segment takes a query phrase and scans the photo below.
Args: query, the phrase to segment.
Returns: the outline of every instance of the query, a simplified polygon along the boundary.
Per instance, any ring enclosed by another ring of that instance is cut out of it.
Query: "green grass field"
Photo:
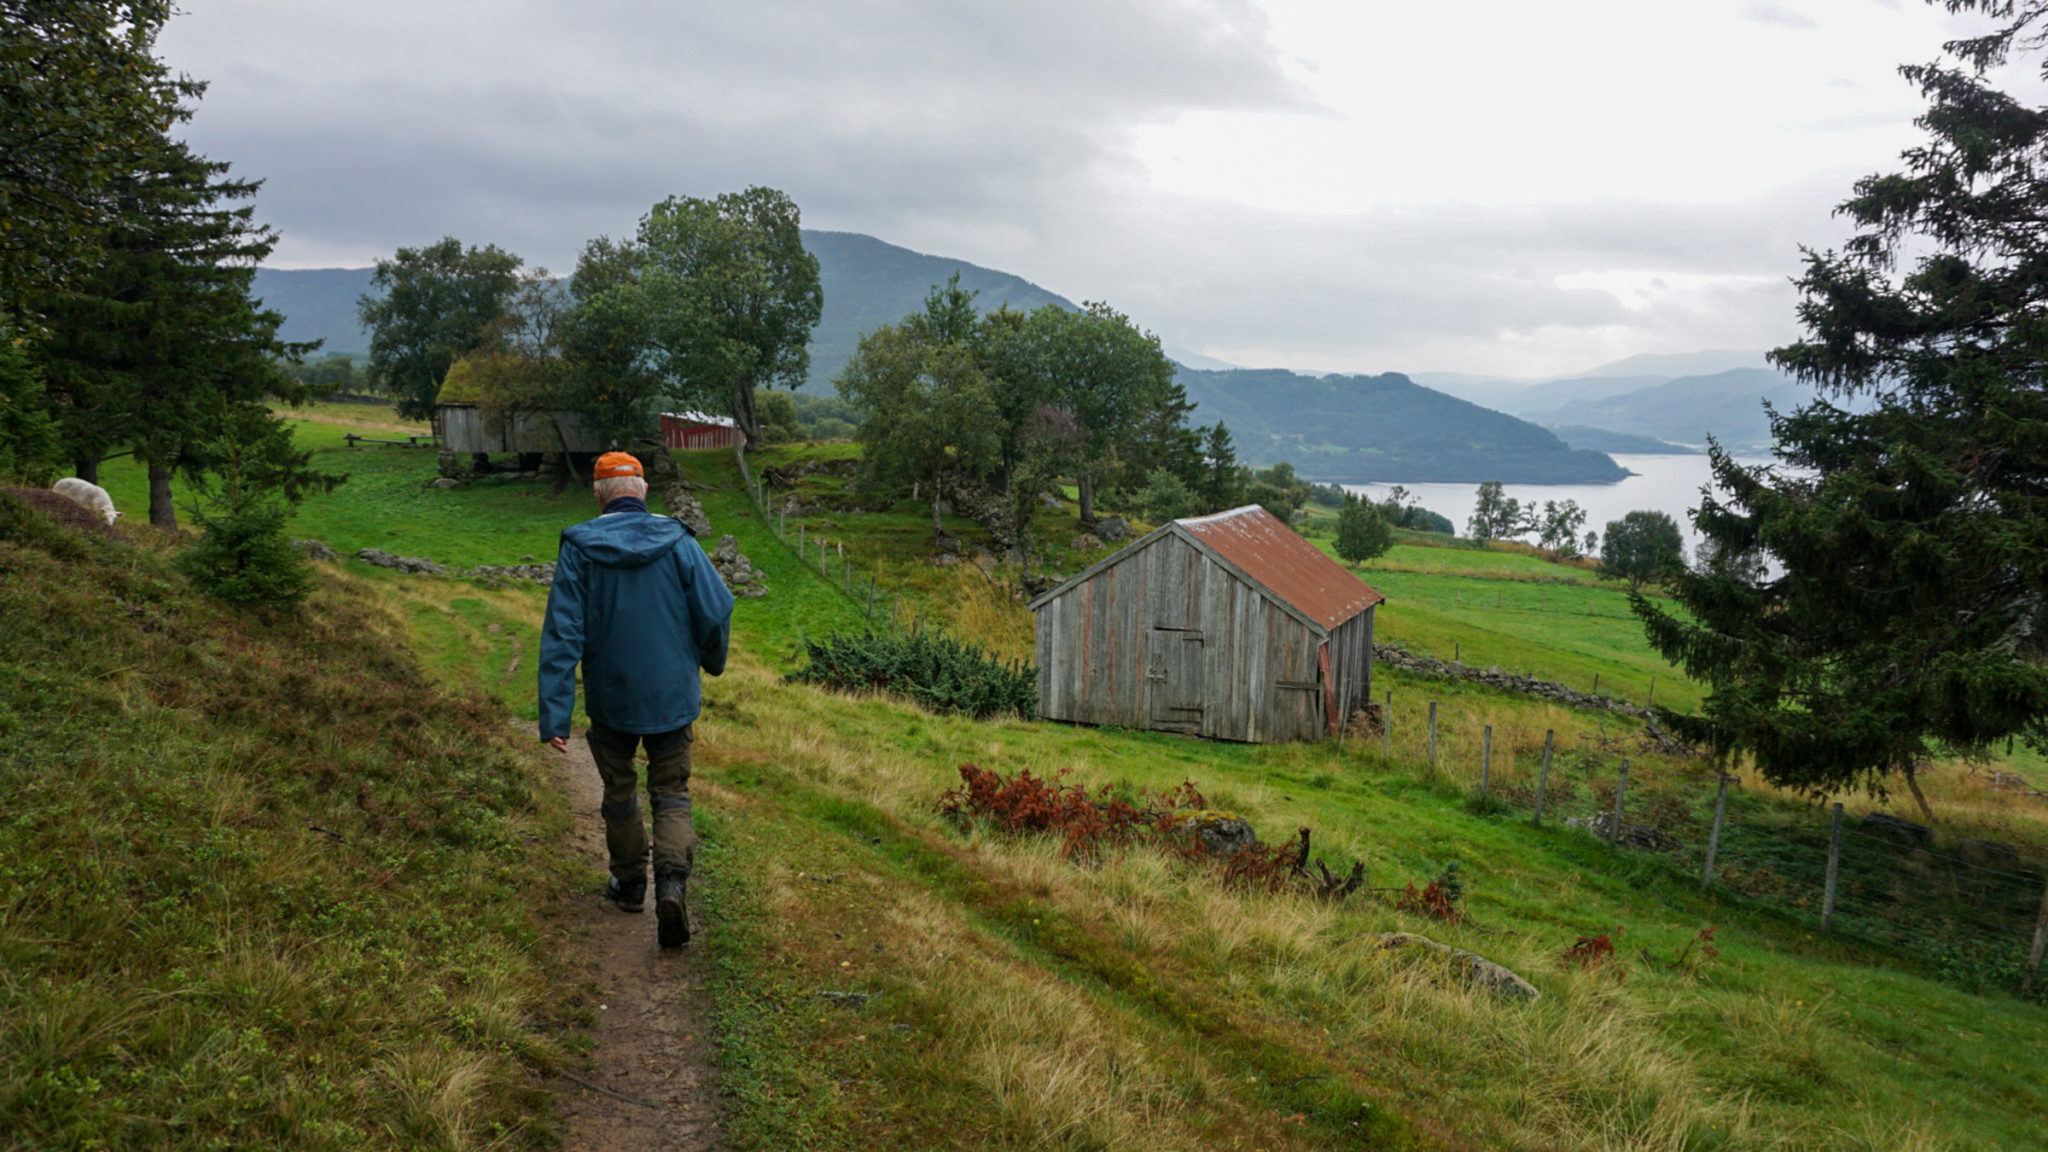
[[[756,517],[729,454],[678,454],[719,533],[733,533],[774,591],[738,607],[734,668],[708,687],[697,769],[703,876],[732,1141],[741,1148],[1075,1148],[1994,1149],[2040,1147],[2048,1104],[2048,1007],[1944,976],[1938,966],[1852,933],[1822,936],[1812,916],[1724,886],[1704,895],[1684,864],[1470,801],[1483,725],[1496,726],[1495,787],[1527,787],[1545,729],[1560,735],[1555,787],[1589,805],[1635,726],[1476,688],[1382,676],[1397,697],[1390,757],[1375,744],[1253,747],[1011,719],[979,723],[784,682],[804,636],[869,626],[867,579],[882,603],[1010,653],[1029,640],[1011,569],[934,565],[927,508],[854,511],[842,478],[811,477],[797,491],[820,511],[777,527]],[[1396,909],[1391,894],[1327,905],[1302,896],[1243,893],[1142,849],[1083,868],[1043,841],[955,825],[934,808],[963,761],[1148,795],[1187,781],[1275,842],[1306,825],[1334,868],[1362,859],[1376,888],[1397,889],[1460,865],[1470,919],[1454,925]],[[1660,703],[1690,705],[1699,691],[1646,650],[1618,586],[1524,553],[1407,542],[1360,573],[1388,595],[1379,634],[1432,654],[1524,671],[1641,700],[1654,673]],[[466,565],[551,555],[559,528],[591,513],[582,495],[509,480],[433,492],[430,452],[338,448],[340,429],[307,422],[300,432],[350,484],[301,508],[295,534]],[[363,572],[437,681],[527,709],[541,591]],[[1535,1005],[1500,1001],[1376,941],[1388,931],[1419,932],[1509,964],[1545,994]],[[2037,859],[2048,834],[2024,803],[1988,795],[1959,767],[1932,781],[1932,796],[1956,829],[2012,840]],[[1709,782],[1698,764],[1638,749],[1632,795],[1697,808]],[[1040,515],[1048,568],[1069,574],[1109,550],[1073,550],[1072,506]],[[1737,803],[1744,820],[1812,824],[1810,808],[1754,786]],[[1614,963],[1586,969],[1563,959],[1578,938],[1605,934],[1619,946]],[[753,457],[753,468],[846,454],[847,446],[784,446]],[[1422,715],[1429,699],[1441,704],[1439,765],[1425,763]],[[124,508],[140,508],[135,478],[111,468],[108,485]],[[1709,925],[1718,956],[1678,959]],[[819,991],[873,994],[857,1008]],[[977,531],[949,520],[972,550]]]

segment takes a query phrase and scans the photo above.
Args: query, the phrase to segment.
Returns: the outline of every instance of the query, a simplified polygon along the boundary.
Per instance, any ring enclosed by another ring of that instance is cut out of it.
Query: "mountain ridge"
[[[1216,373],[1183,367],[1177,377],[1197,407],[1196,422],[1222,419],[1231,429],[1240,459],[1259,467],[1287,459],[1304,478],[1334,482],[1406,482],[1613,483],[1630,474],[1602,452],[1573,449],[1554,434],[1532,423],[1419,385],[1402,374],[1306,376],[1283,369],[1241,369]]]

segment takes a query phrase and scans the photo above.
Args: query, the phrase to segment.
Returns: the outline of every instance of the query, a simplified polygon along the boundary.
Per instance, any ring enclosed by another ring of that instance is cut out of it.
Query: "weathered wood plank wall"
[[[1254,742],[1322,739],[1329,731],[1317,653],[1324,636],[1186,540],[1170,532],[1153,539],[1037,609],[1040,713],[1050,719],[1188,732],[1211,738]],[[1372,612],[1368,609],[1330,633],[1332,677],[1341,716],[1369,698]]]

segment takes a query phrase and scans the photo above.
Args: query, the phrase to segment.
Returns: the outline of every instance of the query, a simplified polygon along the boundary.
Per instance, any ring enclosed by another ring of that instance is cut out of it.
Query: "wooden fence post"
[[[1651,673],[1650,680],[1647,707],[1654,707],[1656,683],[1656,673]]]
[[[1599,692],[1600,673],[1596,672],[1593,683],[1592,694],[1597,696]]]
[[[1431,701],[1429,707],[1428,764],[1433,773],[1435,769],[1437,758],[1437,717],[1438,705],[1436,701]]]
[[[1386,693],[1385,706],[1383,716],[1383,758],[1390,759],[1391,755],[1391,730],[1393,714],[1392,709],[1393,692],[1389,689]]]
[[[1629,762],[1625,756],[1621,761],[1608,839],[1610,843],[1617,843],[1621,832],[1624,809],[1625,790],[1628,776]]]
[[[1823,903],[1823,931],[1831,931],[1836,897],[1843,815],[1843,805],[1837,802],[1833,807]]]
[[[871,574],[867,601],[867,617],[871,622],[874,616],[876,587],[875,576]]]
[[[797,549],[799,553],[800,560],[807,562],[807,558],[805,552],[805,533],[806,527],[801,521],[799,524],[799,536]]]
[[[1706,851],[1702,877],[1702,891],[1709,888],[1713,882],[1719,841],[1724,824],[1725,808],[1729,778],[1724,770],[1719,775],[1719,781],[1713,823]]]
[[[1493,726],[1489,724],[1484,726],[1482,762],[1482,773],[1479,790],[1479,797],[1482,801],[1486,799],[1489,789],[1490,775],[1491,750],[1493,731]]]
[[[1534,823],[1540,824],[1542,816],[1547,786],[1547,778],[1551,763],[1554,735],[1554,729],[1547,729],[1542,762],[1535,802]]]
[[[1461,642],[1454,639],[1454,654],[1453,663],[1461,662]]]
[[[2043,899],[2032,941],[2028,966],[2022,988],[2023,995],[2030,992],[2039,975],[2043,960],[2044,949],[2048,949],[2048,887],[2044,887]]]

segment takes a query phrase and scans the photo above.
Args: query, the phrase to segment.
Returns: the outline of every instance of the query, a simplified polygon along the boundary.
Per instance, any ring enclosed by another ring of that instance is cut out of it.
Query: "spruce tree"
[[[1716,446],[1712,460],[1717,486],[1694,515],[1717,563],[1674,578],[1675,613],[1635,599],[1653,645],[1711,687],[1701,715],[1680,722],[1723,754],[1748,753],[1769,780],[1817,795],[1903,778],[1931,819],[1915,773],[1934,756],[1981,753],[2016,734],[2042,747],[2048,695],[2048,395],[2048,233],[2038,223],[2048,216],[2048,108],[2030,107],[1989,85],[1988,73],[2018,52],[2039,52],[2044,0],[1947,0],[1946,6],[2007,21],[1996,33],[1946,45],[1953,61],[1901,69],[1927,95],[1926,142],[1904,154],[1904,171],[1864,178],[1841,210],[1858,231],[1841,251],[1809,252],[1799,285],[1805,338],[1772,354],[1777,365],[1821,390],[1818,401],[1773,421],[1782,467],[1742,467]]]
[[[296,359],[314,346],[280,342],[281,314],[263,309],[251,294],[256,264],[276,245],[275,233],[254,221],[252,199],[260,182],[229,177],[227,164],[206,159],[166,135],[136,165],[110,182],[116,222],[93,269],[74,278],[71,290],[33,299],[49,335],[32,347],[65,448],[79,476],[94,481],[98,462],[119,448],[130,448],[149,470],[151,523],[176,528],[171,482],[178,473],[195,480],[219,463],[211,446],[232,434],[266,461],[268,472],[295,499],[303,486],[335,483],[306,469],[307,454],[293,451],[268,408],[272,399],[301,400],[307,388],[279,369],[279,358]]]

